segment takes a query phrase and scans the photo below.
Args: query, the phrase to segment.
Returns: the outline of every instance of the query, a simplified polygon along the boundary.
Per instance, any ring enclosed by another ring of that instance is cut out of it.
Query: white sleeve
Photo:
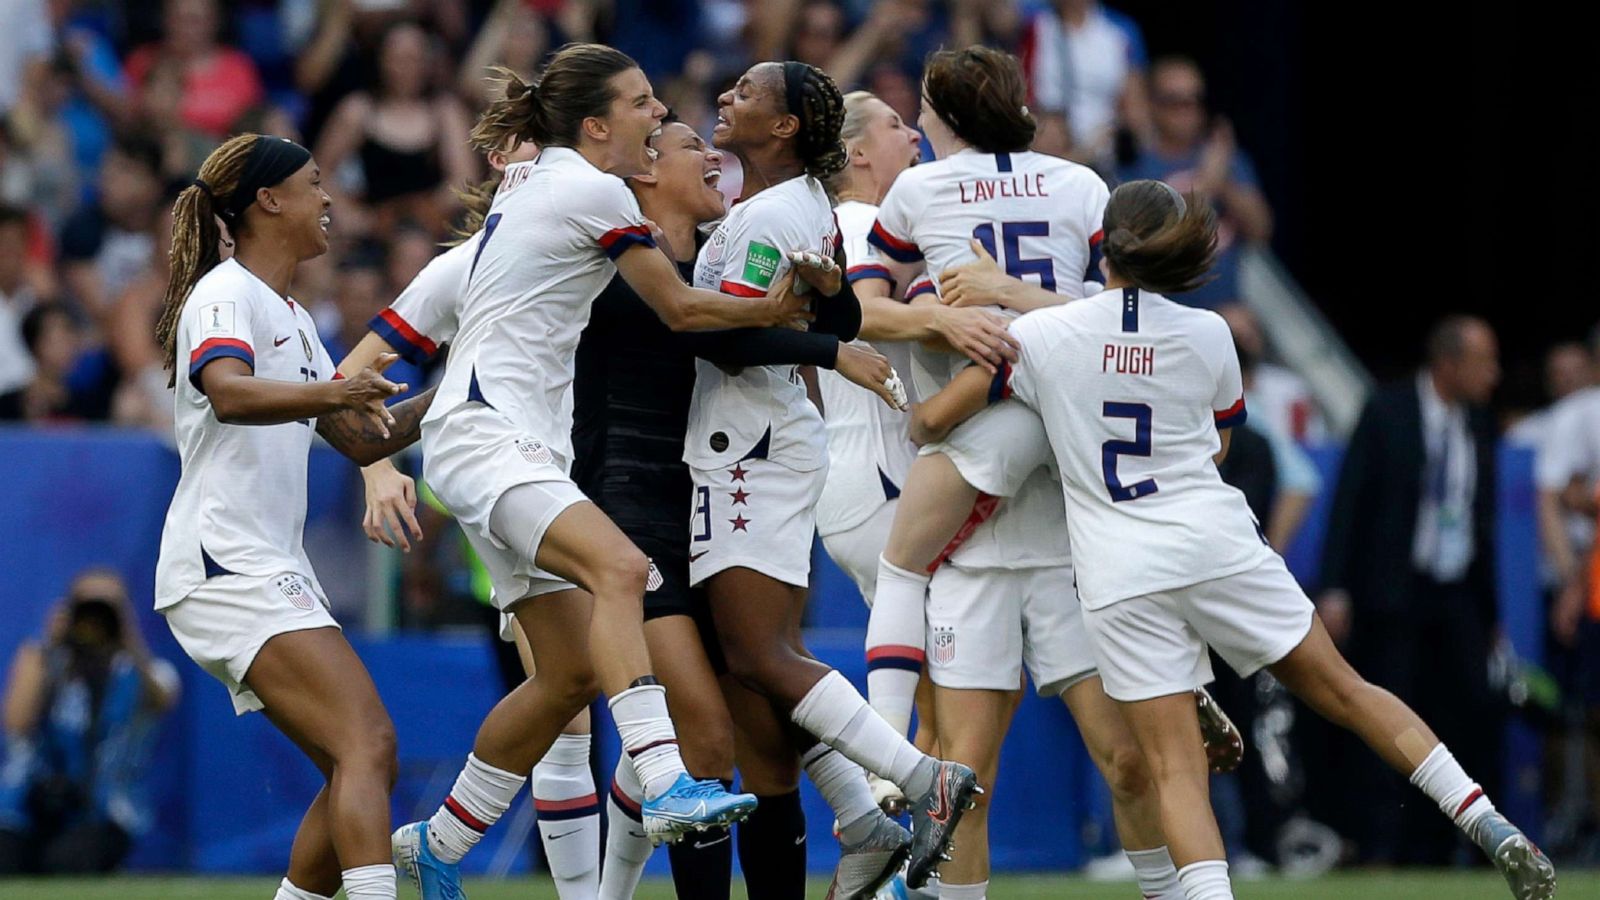
[[[1212,403],[1216,426],[1219,430],[1233,427],[1243,424],[1247,418],[1241,371],[1236,350],[1230,332],[1219,316],[1214,321],[1218,332],[1211,345],[1214,349],[1213,370],[1217,372],[1217,384]]]
[[[1036,377],[1034,373],[1049,346],[1047,329],[1042,317],[1025,315],[1011,322],[1009,330],[1020,344],[1019,358],[1014,364],[1002,361],[991,384],[990,403],[1014,398],[1037,411]]]
[[[822,251],[800,230],[800,218],[780,204],[764,204],[730,221],[726,234],[721,282],[716,289],[727,294],[746,297],[764,297],[770,286],[786,272],[789,266],[785,252],[796,250]]]
[[[919,186],[911,183],[920,180],[906,177],[910,172],[901,174],[885,197],[867,239],[876,253],[902,265],[917,264],[923,262],[923,254],[914,239],[914,226],[917,216]]]
[[[254,372],[255,366],[255,311],[249,299],[222,299],[198,301],[191,299],[182,315],[180,327],[184,332],[178,346],[191,348],[189,358],[189,380],[195,388],[204,393],[199,374],[205,366],[221,358],[230,357],[244,361]]]
[[[876,256],[872,247],[868,241],[870,226],[865,230],[859,230],[845,236],[844,245],[846,264],[846,278],[852,284],[871,279],[881,279],[890,283],[893,292],[893,278],[888,268]]]
[[[458,310],[468,271],[483,240],[481,230],[466,241],[431,260],[390,305],[371,321],[368,327],[410,363],[421,365],[437,353],[439,345],[452,339],[458,325]]]
[[[612,261],[634,246],[656,247],[656,243],[650,232],[636,198],[621,179],[601,173],[576,180],[570,187],[570,196],[566,199],[568,220],[585,238],[595,241]]]

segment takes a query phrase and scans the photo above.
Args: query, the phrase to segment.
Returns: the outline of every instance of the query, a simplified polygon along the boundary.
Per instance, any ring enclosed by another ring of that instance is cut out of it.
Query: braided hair
[[[844,168],[847,163],[847,153],[841,134],[846,115],[844,98],[832,78],[816,66],[794,61],[782,62],[784,112],[797,116],[800,126],[794,138],[796,152],[807,174],[824,181]]]

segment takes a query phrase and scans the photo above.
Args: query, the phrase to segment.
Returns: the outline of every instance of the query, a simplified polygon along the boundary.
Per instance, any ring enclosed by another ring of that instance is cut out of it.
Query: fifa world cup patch
[[[550,450],[540,441],[536,439],[524,439],[516,443],[516,448],[526,461],[535,464],[553,464],[553,456]]]
[[[745,263],[741,279],[750,284],[764,288],[770,286],[781,263],[782,255],[776,247],[760,242],[752,242],[746,252]]]
[[[934,626],[931,644],[933,661],[940,664],[948,664],[954,661],[956,656],[956,636],[953,626]]]
[[[649,564],[646,587],[646,592],[653,592],[658,590],[664,585],[664,579],[659,569],[651,558]]]
[[[295,607],[302,610],[309,610],[313,608],[314,600],[310,587],[302,577],[296,574],[290,574],[279,577],[274,584],[281,594]]]
[[[202,329],[202,338],[218,335],[231,335],[235,333],[235,303],[231,301],[209,303],[201,307],[198,312]]]

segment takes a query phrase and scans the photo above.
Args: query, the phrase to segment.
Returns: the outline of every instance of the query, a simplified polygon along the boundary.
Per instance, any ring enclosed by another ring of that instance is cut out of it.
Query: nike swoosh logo
[[[692,845],[696,849],[704,849],[724,843],[730,840],[731,836],[726,834],[715,840],[707,842],[701,842],[697,841]]]
[[[577,829],[559,834],[555,834],[548,836],[548,840],[556,840],[578,833],[583,829]]]
[[[807,838],[804,834],[794,839],[794,844],[797,846],[805,843]]]
[[[688,559],[692,563],[705,555],[710,551],[700,551],[702,552],[691,554]]]
[[[636,832],[629,829],[628,834],[637,839],[644,839],[648,837],[647,833],[641,832]]]
[[[948,820],[950,813],[950,807],[947,790],[947,784],[942,775],[939,780],[938,805],[929,811],[930,818],[935,822],[944,823]]]
[[[280,346],[286,342],[291,339],[288,335],[286,337],[274,339],[273,345],[276,347]]]

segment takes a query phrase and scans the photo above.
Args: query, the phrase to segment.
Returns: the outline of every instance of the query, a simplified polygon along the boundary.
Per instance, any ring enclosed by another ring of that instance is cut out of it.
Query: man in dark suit
[[[1495,510],[1495,428],[1487,407],[1500,375],[1495,334],[1486,321],[1454,315],[1438,323],[1428,336],[1426,365],[1417,375],[1379,389],[1368,401],[1348,446],[1338,483],[1323,558],[1318,609],[1335,641],[1347,643],[1352,662],[1372,681],[1393,691],[1432,725],[1468,771],[1476,772],[1491,796],[1500,767],[1501,715],[1488,686],[1488,661],[1498,622],[1494,554]],[[1449,863],[1457,839],[1448,822],[1412,799],[1400,779],[1374,767],[1358,776],[1350,797],[1364,857],[1373,862]],[[1350,762],[1361,767],[1363,754],[1352,754]]]

